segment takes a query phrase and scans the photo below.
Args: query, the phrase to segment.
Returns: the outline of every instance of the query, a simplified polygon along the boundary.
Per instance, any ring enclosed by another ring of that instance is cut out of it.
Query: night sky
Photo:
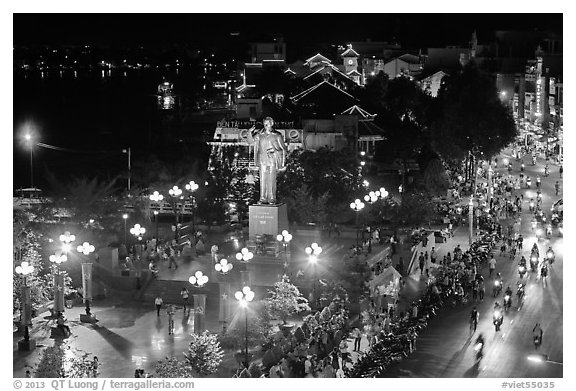
[[[271,33],[282,33],[287,42],[294,44],[311,42],[318,43],[341,43],[347,40],[363,40],[369,37],[373,40],[390,41],[395,39],[404,47],[420,48],[467,44],[473,30],[477,30],[479,41],[490,40],[494,30],[546,30],[562,33],[562,14],[383,14],[247,14],[14,14],[14,44],[72,44],[85,43],[117,46],[140,44],[186,43],[213,44],[225,43],[230,37],[230,32],[240,32],[239,39],[243,41],[259,40]]]

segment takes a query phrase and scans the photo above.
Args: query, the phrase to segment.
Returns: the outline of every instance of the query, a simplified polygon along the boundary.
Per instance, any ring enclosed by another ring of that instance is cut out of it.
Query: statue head
[[[274,121],[272,117],[265,117],[263,121],[264,128],[268,131],[270,131],[274,125]]]

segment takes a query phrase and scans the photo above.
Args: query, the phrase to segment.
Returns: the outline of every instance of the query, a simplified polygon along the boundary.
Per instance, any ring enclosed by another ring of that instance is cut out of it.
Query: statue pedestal
[[[249,206],[249,237],[251,240],[255,239],[256,235],[271,235],[275,239],[276,235],[289,228],[287,214],[287,208],[286,204],[257,204]]]

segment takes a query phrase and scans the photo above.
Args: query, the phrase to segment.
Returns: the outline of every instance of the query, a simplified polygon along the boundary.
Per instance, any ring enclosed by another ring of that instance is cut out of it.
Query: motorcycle
[[[549,175],[549,171],[548,167],[545,167],[544,174],[545,177],[548,177]]]
[[[525,164],[523,162],[521,165],[521,172],[524,172],[525,168]]]
[[[479,336],[476,341],[476,343],[474,347],[476,363],[478,365],[483,357],[483,352],[484,342],[483,337]]]
[[[493,295],[494,297],[498,296],[502,289],[502,281],[500,280],[495,280],[494,282]]]
[[[542,338],[539,336],[534,336],[533,339],[534,345],[536,350],[537,349],[540,347],[540,346],[542,342]]]
[[[535,256],[531,256],[530,260],[530,264],[531,272],[537,272],[538,268],[538,266],[539,262],[537,257]]]
[[[499,309],[495,309],[493,315],[493,323],[495,327],[495,331],[498,332],[500,329],[503,323],[503,315],[501,310]]]
[[[536,240],[538,240],[538,241],[542,238],[543,232],[541,228],[537,228],[535,232],[536,236]]]
[[[526,182],[526,187],[529,188],[531,187],[531,179],[527,179]]]
[[[518,311],[522,307],[525,295],[525,284],[523,283],[519,283],[518,286],[517,290],[518,304]]]
[[[549,263],[552,264],[554,263],[555,259],[555,255],[553,251],[548,251],[547,254],[547,258]]]
[[[520,279],[524,279],[523,278],[526,273],[526,267],[522,265],[519,265],[518,270],[519,275]]]
[[[529,210],[530,212],[534,212],[535,208],[535,206],[534,201],[530,201],[529,206]]]
[[[510,309],[511,305],[511,298],[510,294],[505,294],[504,297],[504,301],[503,303],[504,309],[506,312]]]
[[[552,235],[552,227],[550,226],[549,225],[546,229],[546,235],[547,239],[550,239]]]
[[[532,165],[535,166],[536,164],[536,157],[532,157]]]

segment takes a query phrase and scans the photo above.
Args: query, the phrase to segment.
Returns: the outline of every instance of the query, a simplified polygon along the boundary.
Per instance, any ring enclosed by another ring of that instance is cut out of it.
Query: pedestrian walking
[[[174,333],[174,321],[175,309],[174,305],[169,305],[167,309],[168,321],[168,333],[169,335],[173,335]]]
[[[159,318],[160,314],[160,311],[162,307],[163,303],[163,300],[161,296],[159,294],[155,299],[155,304],[157,311],[157,315]]]
[[[171,269],[173,264],[176,270],[178,267],[176,261],[176,248],[175,250],[174,246],[170,246],[169,249],[169,267],[167,268]]]
[[[180,294],[182,298],[183,302],[183,311],[185,312],[187,308],[189,299],[189,292],[187,288],[186,287],[182,287]]]
[[[355,327],[352,332],[352,336],[354,339],[354,351],[359,352],[360,350],[361,341],[362,337],[362,334],[358,327]]]
[[[436,255],[435,247],[432,247],[431,251],[430,256],[431,263],[435,264],[437,259],[437,253]]]
[[[423,252],[422,251],[419,257],[419,267],[421,271],[421,276],[423,273],[425,264],[425,260]]]
[[[484,300],[485,290],[485,286],[483,277],[479,279],[478,286],[478,296],[480,301],[482,301]]]
[[[496,267],[496,263],[497,263],[493,255],[492,257],[489,261],[489,277],[492,277],[493,272],[494,272]]]

